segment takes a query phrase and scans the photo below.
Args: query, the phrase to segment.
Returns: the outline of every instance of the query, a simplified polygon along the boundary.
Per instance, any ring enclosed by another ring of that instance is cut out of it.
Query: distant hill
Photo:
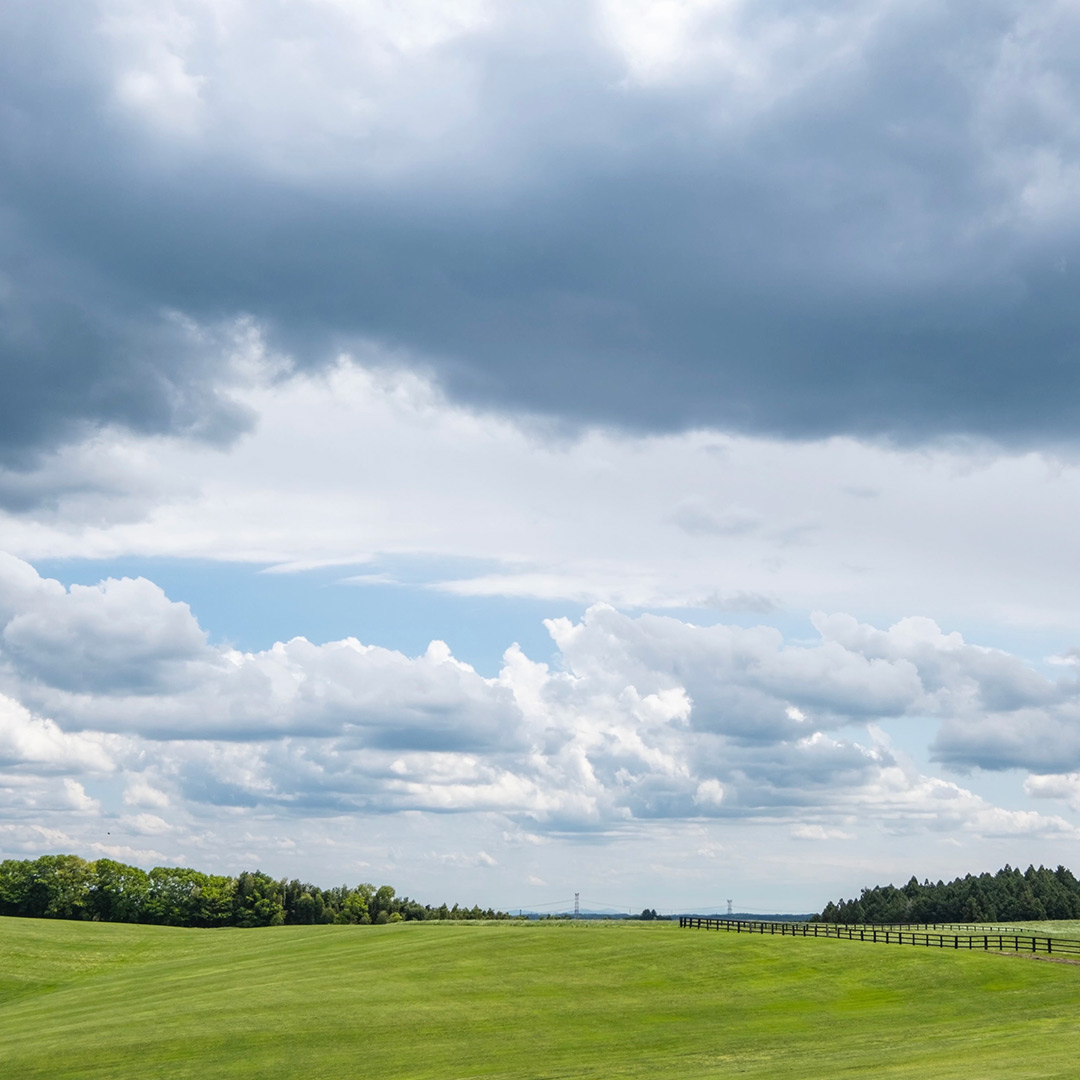
[[[685,916],[697,918],[728,918],[747,921],[805,922],[818,917],[812,913],[802,913],[790,914],[741,912],[730,914],[725,911],[708,910],[710,911],[681,911],[676,913],[656,914],[652,917],[657,921],[667,921]],[[642,914],[628,914],[610,910],[584,911],[579,912],[578,918],[592,920],[615,919],[639,921],[643,918]],[[524,909],[522,914],[530,919],[547,918],[575,918],[572,911],[553,913],[538,913]]]
[[[725,911],[721,912],[716,911],[704,912],[683,912],[679,914],[691,917],[728,918],[743,921],[783,922],[804,922],[812,920],[816,916],[812,913],[766,913],[738,912],[729,914]]]

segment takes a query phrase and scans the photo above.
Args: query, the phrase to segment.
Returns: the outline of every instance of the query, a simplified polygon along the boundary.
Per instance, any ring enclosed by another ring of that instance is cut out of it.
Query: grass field
[[[206,931],[0,918],[0,1076],[6,1079],[260,1077],[274,1080],[351,1078],[698,1077],[824,1078],[849,1077],[1074,1079],[1080,1069],[1080,966],[1019,957],[883,946],[824,939],[797,940],[680,930],[672,924],[567,923],[527,924],[407,924],[383,927],[304,927]]]
[[[1057,937],[1074,938],[1080,937],[1080,920],[1069,920],[1065,921],[1047,921],[1010,924],[1019,927],[1023,933],[1032,933]]]

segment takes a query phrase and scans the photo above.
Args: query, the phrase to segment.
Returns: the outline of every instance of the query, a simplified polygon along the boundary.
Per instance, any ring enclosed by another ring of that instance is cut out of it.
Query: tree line
[[[902,888],[889,885],[863,889],[858,899],[830,901],[820,914],[812,916],[813,921],[874,924],[959,922],[964,923],[1030,921],[1080,919],[1080,882],[1067,868],[1059,865],[1056,870],[1031,866],[1025,871],[1007,865],[995,874],[970,875],[947,882],[919,882],[914,876]]]
[[[0,863],[0,915],[153,924],[187,927],[247,927],[322,923],[369,924],[438,919],[509,919],[508,914],[490,909],[424,905],[410,898],[397,896],[393,886],[364,883],[324,889],[298,880],[276,879],[260,871],[245,871],[237,877],[207,874],[187,867],[157,867],[149,871],[105,858],[92,861],[66,854],[43,856],[34,860],[6,860]]]

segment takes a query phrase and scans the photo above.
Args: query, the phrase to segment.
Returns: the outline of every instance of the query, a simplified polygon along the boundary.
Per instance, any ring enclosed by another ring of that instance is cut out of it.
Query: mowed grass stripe
[[[859,942],[682,933],[673,924],[409,924],[386,927],[305,927],[209,931],[0,919],[0,1076],[18,1078],[272,1077],[276,1078],[415,1077],[768,1077],[1073,1078],[1080,1042],[1075,1017],[1080,1000],[1080,966],[927,949],[869,950]]]

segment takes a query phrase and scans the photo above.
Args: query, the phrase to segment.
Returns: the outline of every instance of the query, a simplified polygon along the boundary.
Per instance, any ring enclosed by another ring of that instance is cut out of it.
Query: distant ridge
[[[744,912],[728,913],[725,908],[723,912],[716,910],[708,911],[681,912],[673,917],[677,918],[681,915],[692,917],[724,918],[745,921],[782,922],[809,922],[816,913],[762,913]]]
[[[725,911],[710,909],[698,911],[673,911],[656,915],[656,921],[665,921],[676,920],[683,916],[698,918],[727,918],[746,921],[796,922],[809,922],[815,913],[797,913],[791,914],[740,912],[730,914]],[[577,918],[581,920],[611,920],[642,921],[641,915],[609,910],[581,910]],[[532,919],[571,919],[575,917],[572,910],[557,912],[538,912],[521,908],[521,916]]]

